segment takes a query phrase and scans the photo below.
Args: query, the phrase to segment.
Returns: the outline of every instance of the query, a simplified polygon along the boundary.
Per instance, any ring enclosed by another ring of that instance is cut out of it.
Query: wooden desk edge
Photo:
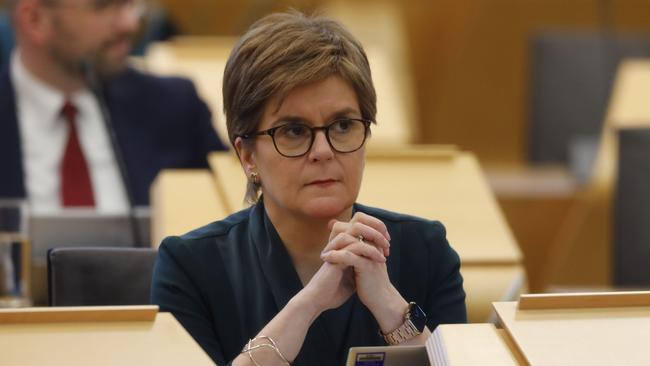
[[[154,321],[159,309],[157,305],[141,305],[136,306],[98,306],[76,307],[43,307],[11,309],[0,309],[0,324],[55,323],[78,322],[112,322],[135,321]]]
[[[521,295],[518,304],[518,310],[536,310],[559,309],[601,308],[614,307],[646,307],[650,306],[650,291],[629,291],[625,292],[580,293],[554,294],[527,294]]]
[[[497,328],[497,332],[501,337],[504,341],[514,357],[519,364],[523,366],[531,366],[525,356],[521,347],[517,342],[515,337],[512,334],[508,328],[505,320],[502,314],[498,309],[497,304],[501,304],[514,303],[512,302],[493,302],[492,306],[497,316],[498,320],[496,324],[501,326],[503,328]]]

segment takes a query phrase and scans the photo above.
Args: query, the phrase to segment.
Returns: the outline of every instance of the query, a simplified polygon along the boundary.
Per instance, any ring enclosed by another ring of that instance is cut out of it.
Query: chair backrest
[[[99,247],[87,248],[75,247],[77,248],[56,248],[48,251],[48,288],[49,302],[50,306],[82,306],[105,305],[135,305],[150,304],[149,295],[153,268],[157,252],[153,249],[147,248],[129,248]]]
[[[626,287],[650,286],[650,268],[647,264],[650,253],[650,229],[650,183],[650,128],[620,129],[618,134],[619,142],[617,178],[617,185],[614,198],[615,219],[614,223],[613,278],[614,285]]]
[[[532,39],[531,92],[529,140],[529,159],[535,163],[573,163],[584,161],[593,162],[597,149],[597,143],[604,120],[611,89],[619,62],[626,57],[650,57],[650,36],[605,36],[601,33],[593,32],[545,32]],[[579,155],[586,150],[592,155],[588,160]],[[573,166],[578,173],[584,169]],[[593,143],[593,147],[587,148]]]

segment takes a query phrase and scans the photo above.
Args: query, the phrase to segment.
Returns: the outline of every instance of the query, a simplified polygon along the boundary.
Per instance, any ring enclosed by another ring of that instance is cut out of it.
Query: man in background
[[[16,46],[8,66],[0,72],[0,198],[27,198],[33,212],[54,212],[65,207],[93,207],[102,212],[120,213],[128,211],[127,183],[132,191],[134,205],[148,205],[149,185],[162,168],[207,168],[206,154],[211,151],[225,149],[212,126],[210,113],[204,102],[199,99],[191,82],[185,79],[156,77],[139,72],[127,66],[127,57],[140,24],[144,3],[137,0],[7,0],[16,36]],[[104,125],[101,102],[96,98],[88,81],[89,74],[101,81],[100,90],[113,126],[116,142],[123,156],[128,180],[122,180],[116,154],[110,143],[111,130]]]

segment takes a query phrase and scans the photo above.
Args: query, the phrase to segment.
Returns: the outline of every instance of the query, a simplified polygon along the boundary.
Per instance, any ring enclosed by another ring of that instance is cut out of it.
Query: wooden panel
[[[214,178],[217,183],[217,192],[225,204],[229,213],[233,213],[248,206],[244,200],[246,189],[247,179],[241,166],[239,160],[234,152],[215,152],[210,154],[208,158],[212,173]]]
[[[151,225],[152,247],[157,248],[162,240],[167,236],[174,235],[180,235],[216,220],[225,217],[228,213],[216,192],[215,183],[210,171],[206,170],[165,170],[159,173],[151,188]]]
[[[431,366],[436,366],[448,365],[453,366],[475,366],[488,365],[511,366],[521,365],[512,352],[493,324],[444,324],[437,327],[432,336],[427,339],[426,346]]]
[[[529,38],[537,31],[550,28],[573,29],[597,29],[604,18],[616,30],[647,30],[650,26],[650,18],[642,16],[650,11],[650,2],[637,0],[616,0],[609,2],[594,0],[536,0],[523,2],[516,0],[457,0],[403,1],[408,27],[411,57],[424,141],[428,143],[452,143],[476,153],[483,163],[517,163],[526,161],[529,108],[529,69],[530,57]]]
[[[114,322],[137,321],[153,321],[158,313],[158,306],[154,305],[139,305],[135,306],[98,306],[76,307],[46,307],[10,309],[0,309],[0,324],[33,323],[55,323],[88,322]]]
[[[0,343],[2,350],[2,366],[13,366],[62,365],[70,366],[79,365],[215,365],[207,355],[175,319],[170,313],[159,313],[154,321],[60,323],[52,324],[43,323],[33,324],[5,324],[0,327]]]
[[[494,303],[497,313],[501,322],[529,364],[537,366],[555,365],[594,366],[621,364],[628,366],[644,366],[650,364],[650,354],[647,350],[647,341],[650,337],[650,307],[620,308],[616,307],[593,309],[541,310],[517,310],[517,302]]]
[[[461,272],[464,282],[464,288],[467,296],[466,301],[469,322],[474,323],[488,322],[493,320],[493,312],[492,303],[496,301],[507,301],[516,299],[521,291],[525,292],[525,272],[520,264],[503,265],[471,264],[462,263],[461,268]]]
[[[553,294],[526,294],[521,296],[518,305],[519,310],[565,309],[590,308],[617,307],[637,307],[641,306],[650,307],[650,292],[635,291],[633,292],[619,292],[585,293]]]
[[[529,290],[533,292],[543,292],[547,287],[546,268],[551,258],[551,243],[556,240],[578,191],[577,182],[569,174],[566,168],[556,167],[535,168],[522,166],[493,168],[487,171],[487,177],[508,222],[523,254],[523,259],[528,281]]]
[[[368,150],[362,186],[358,201],[362,203],[386,209],[441,221],[446,226],[448,239],[460,255],[464,262],[491,262],[512,263],[521,261],[521,254],[506,222],[474,156],[465,152],[458,152],[446,158],[413,159],[405,156],[386,159],[383,154],[375,156],[372,150]],[[403,148],[400,154],[406,154],[407,149]]]

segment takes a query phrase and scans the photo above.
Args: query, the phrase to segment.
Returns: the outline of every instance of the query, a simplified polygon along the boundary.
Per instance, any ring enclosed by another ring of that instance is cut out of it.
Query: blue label
[[[385,358],[385,352],[372,352],[370,353],[359,353],[356,355],[355,366],[383,366]]]

